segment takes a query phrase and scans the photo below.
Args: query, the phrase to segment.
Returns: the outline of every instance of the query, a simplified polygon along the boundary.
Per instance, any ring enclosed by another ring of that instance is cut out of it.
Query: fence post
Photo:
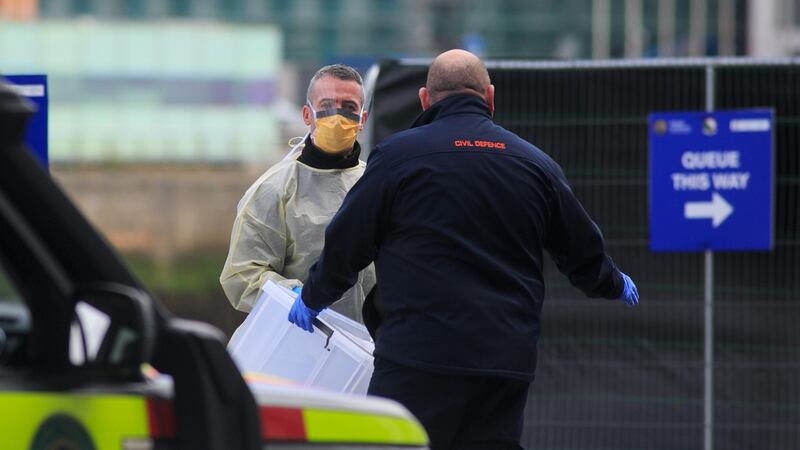
[[[704,255],[704,374],[704,450],[713,450],[714,411],[714,323],[713,282],[713,254],[712,250],[705,250]],[[714,99],[715,77],[714,66],[710,63],[706,67],[706,111],[711,113],[714,109]]]

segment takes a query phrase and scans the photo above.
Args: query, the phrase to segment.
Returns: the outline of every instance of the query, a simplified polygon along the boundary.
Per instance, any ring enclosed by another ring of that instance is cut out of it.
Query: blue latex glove
[[[313,327],[312,323],[319,313],[320,312],[309,308],[303,303],[302,295],[298,294],[295,301],[292,306],[289,313],[288,318],[289,321],[308,332],[313,333]]]
[[[639,297],[638,291],[636,286],[630,277],[624,273],[621,273],[624,283],[623,293],[619,299],[625,303],[629,306],[634,306],[638,305]]]
[[[296,286],[290,289],[295,293],[298,294],[300,294],[302,290],[302,285],[298,286]]]

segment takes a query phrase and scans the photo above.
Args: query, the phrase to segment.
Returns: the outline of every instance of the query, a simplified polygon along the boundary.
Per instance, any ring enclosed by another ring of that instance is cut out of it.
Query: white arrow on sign
[[[684,210],[685,219],[712,219],[712,226],[716,228],[730,216],[734,209],[722,196],[715,192],[712,195],[712,201],[708,202],[686,202]]]

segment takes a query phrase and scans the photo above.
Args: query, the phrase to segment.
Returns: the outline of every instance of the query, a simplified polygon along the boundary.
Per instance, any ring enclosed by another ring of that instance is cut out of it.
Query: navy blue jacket
[[[624,287],[619,271],[605,252],[602,234],[574,196],[559,166],[541,150],[492,122],[489,108],[481,98],[467,94],[444,98],[419,116],[411,129],[392,135],[374,149],[362,178],[353,186],[325,232],[325,245],[318,261],[312,266],[301,296],[308,307],[319,309],[330,304],[356,282],[358,272],[374,260],[376,264],[382,322],[377,334],[375,355],[403,365],[436,372],[510,377],[533,380],[543,298],[543,249],[548,251],[561,271],[590,297],[619,298]]]

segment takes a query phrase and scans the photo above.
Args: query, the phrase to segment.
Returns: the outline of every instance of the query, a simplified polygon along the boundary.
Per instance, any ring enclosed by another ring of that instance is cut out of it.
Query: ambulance
[[[335,393],[257,375],[244,378],[225,349],[223,333],[207,324],[174,318],[125,267],[111,248],[85,219],[23,145],[24,129],[32,111],[30,105],[0,82],[0,449],[9,450],[270,450],[324,449],[329,450],[395,450],[428,449],[427,436],[419,423],[403,406],[388,400]]]

